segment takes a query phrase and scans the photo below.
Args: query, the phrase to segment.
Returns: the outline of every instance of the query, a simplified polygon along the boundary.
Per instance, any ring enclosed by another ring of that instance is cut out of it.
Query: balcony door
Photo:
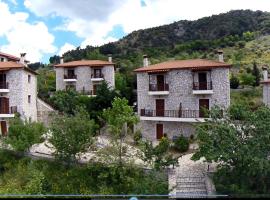
[[[163,131],[163,124],[156,124],[156,139],[160,140],[160,138],[161,140],[164,134]]]
[[[207,111],[209,111],[209,99],[199,99],[199,117],[206,118],[204,117],[208,117],[208,115]]]
[[[156,116],[164,116],[165,104],[165,103],[164,99],[156,99]]]
[[[94,69],[94,78],[101,78],[101,69]]]
[[[5,89],[6,87],[6,74],[4,73],[0,73],[0,87],[1,89]]]
[[[157,90],[160,91],[164,91],[164,75],[157,75]]]
[[[0,125],[1,123],[1,132],[2,136],[6,136],[7,134],[7,122],[5,121],[1,121]]]
[[[8,114],[9,112],[9,99],[5,97],[0,97],[0,113],[3,114]]]
[[[207,90],[207,73],[205,72],[202,72],[198,73],[198,78],[199,86],[199,90]]]
[[[74,69],[68,69],[67,72],[68,78],[74,78],[75,77],[75,73]]]

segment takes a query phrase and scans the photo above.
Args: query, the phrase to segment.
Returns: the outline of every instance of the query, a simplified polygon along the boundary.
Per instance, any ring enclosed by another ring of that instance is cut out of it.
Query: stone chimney
[[[143,67],[145,67],[149,66],[149,60],[147,55],[143,55]]]
[[[60,64],[63,64],[64,62],[64,58],[62,57],[60,57]]]
[[[25,64],[25,59],[26,53],[21,53],[20,56],[20,61],[18,61],[22,64]]]
[[[112,54],[108,54],[108,61],[111,62],[112,62]]]
[[[268,80],[268,73],[267,66],[263,66],[262,68],[263,72],[263,79],[264,81]]]
[[[224,55],[223,50],[219,50],[217,51],[218,57],[218,61],[220,62],[224,62]]]

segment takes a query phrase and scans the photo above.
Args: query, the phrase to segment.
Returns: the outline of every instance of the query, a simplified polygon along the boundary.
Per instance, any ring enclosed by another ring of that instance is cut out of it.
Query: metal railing
[[[8,107],[4,105],[3,105],[1,106],[0,107],[0,114],[13,114],[17,113],[17,106],[14,106]]]
[[[9,86],[8,82],[0,82],[0,89],[8,89],[9,87]]]
[[[91,74],[91,78],[104,78],[104,77],[103,73],[99,74]]]
[[[76,74],[72,74],[66,75],[65,73],[64,78],[65,79],[77,79],[77,75]]]
[[[212,81],[208,82],[193,82],[193,90],[212,90]]]
[[[197,118],[202,117],[202,112],[201,115],[199,110],[155,110],[141,109],[140,114],[141,116],[154,117],[164,117],[181,118]]]
[[[18,113],[17,108],[17,106],[11,106],[10,109],[10,113],[13,114]]]
[[[169,84],[165,83],[163,84],[149,84],[149,91],[169,91]]]

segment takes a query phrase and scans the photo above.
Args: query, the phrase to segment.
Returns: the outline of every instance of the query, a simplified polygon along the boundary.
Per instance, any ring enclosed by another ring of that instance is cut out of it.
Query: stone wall
[[[52,107],[40,99],[38,97],[37,102],[37,120],[38,122],[42,122],[45,126],[48,126],[50,123],[52,118],[51,117],[51,113],[52,115],[55,111],[56,112]]]
[[[76,85],[76,90],[80,92],[84,90],[84,91],[88,92],[93,90],[93,84],[98,84],[101,82],[92,82],[91,80],[91,76],[94,72],[94,67],[82,66],[74,67],[75,73],[77,76],[77,81],[72,83]],[[102,72],[104,76],[104,80],[108,83],[110,87],[114,88],[115,84],[115,79],[114,66],[105,66],[101,68],[101,74]],[[56,74],[56,90],[65,90],[67,82],[64,82],[64,74],[68,74],[67,73],[68,68],[61,68],[57,67],[59,68],[55,68]],[[100,68],[100,67],[96,67],[99,68]]]
[[[165,110],[179,110],[180,104],[181,104],[183,110],[199,110],[199,99],[209,99],[209,104],[210,108],[216,105],[224,109],[228,108],[230,104],[230,93],[229,72],[229,68],[217,68],[207,72],[207,77],[209,82],[211,77],[213,88],[213,94],[199,95],[193,94],[193,72],[187,69],[183,70],[172,70],[166,73],[166,81],[169,85],[169,95],[149,95],[149,77],[148,73],[137,73],[137,95],[138,113],[140,114],[140,109],[145,109],[156,110],[156,99],[165,99]],[[173,134],[173,135],[182,132],[187,136],[194,133],[194,131],[188,123],[174,122],[164,122],[164,132],[170,135]],[[143,134],[148,138],[155,139],[154,137],[151,137],[148,135],[155,136],[155,122],[151,121],[143,121],[139,123],[143,130]],[[199,73],[195,72],[194,77],[194,81],[198,81],[198,74]],[[156,83],[155,77],[151,78],[151,83]]]
[[[266,106],[270,107],[270,83],[264,83],[263,88],[263,102]]]

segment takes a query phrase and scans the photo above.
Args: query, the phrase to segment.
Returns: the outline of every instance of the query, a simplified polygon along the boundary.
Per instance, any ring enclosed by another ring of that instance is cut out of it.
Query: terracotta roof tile
[[[158,64],[150,65],[146,67],[142,67],[135,70],[133,71],[138,72],[151,72],[163,70],[182,69],[206,69],[222,67],[232,67],[230,66],[232,65],[221,62],[209,60],[201,59],[193,59],[189,60],[176,60],[164,62]]]
[[[9,62],[0,62],[0,71],[15,69],[19,69],[20,68],[25,69],[25,70],[35,74],[38,74],[33,70],[20,63],[15,62],[11,61],[7,61]]]
[[[0,52],[0,56],[6,57],[10,59],[15,61],[19,61],[20,59],[20,58],[6,53]]]
[[[82,60],[78,61],[74,61],[68,62],[61,64],[55,65],[55,67],[70,67],[87,66],[99,66],[110,65],[114,65],[114,63],[106,61],[98,60]]]

